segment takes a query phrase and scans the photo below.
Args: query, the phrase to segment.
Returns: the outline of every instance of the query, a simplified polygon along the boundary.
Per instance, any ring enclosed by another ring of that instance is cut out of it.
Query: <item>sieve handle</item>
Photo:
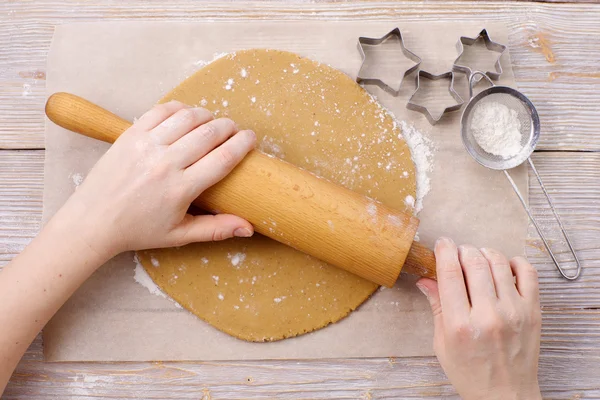
[[[473,98],[473,86],[481,80],[479,79],[475,82],[475,77],[480,75],[484,78],[490,83],[491,87],[495,86],[492,80],[483,72],[479,71],[475,71],[470,75],[469,80],[469,99]]]
[[[577,266],[577,269],[575,274],[571,276],[566,274],[560,265],[539,225],[530,210],[525,200],[517,186],[507,170],[503,171],[509,181],[522,204],[529,217],[536,229],[556,267],[563,277],[568,280],[575,280],[580,276],[581,270],[581,265],[573,246],[557,212],[541,178],[531,158],[529,156],[528,161],[537,179],[558,224],[571,252]]]

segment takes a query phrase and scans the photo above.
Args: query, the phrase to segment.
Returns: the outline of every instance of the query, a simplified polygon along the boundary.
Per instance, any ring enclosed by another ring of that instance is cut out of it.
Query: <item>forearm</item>
[[[39,331],[82,283],[101,265],[117,253],[128,250],[178,246],[196,242],[230,238],[234,236],[247,237],[253,234],[253,227],[248,221],[233,215],[187,215],[191,202],[205,190],[222,179],[254,148],[256,137],[252,131],[238,131],[234,122],[226,118],[215,119],[208,110],[190,107],[178,102],[169,102],[155,107],[144,115],[129,129],[123,133],[107,153],[100,159],[74,194],[31,244],[0,273],[0,395],[20,358]]]
[[[82,225],[77,216],[73,217],[60,210],[57,214],[23,252],[9,263],[0,274],[0,292],[3,298],[0,304],[0,366],[0,392],[1,394],[15,367],[26,350],[41,329],[73,293],[108,257],[99,255],[82,239],[78,227]]]

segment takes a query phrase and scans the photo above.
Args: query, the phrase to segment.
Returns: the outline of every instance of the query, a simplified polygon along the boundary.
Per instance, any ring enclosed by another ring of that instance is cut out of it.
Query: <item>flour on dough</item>
[[[253,129],[257,135],[257,148],[396,209],[413,210],[408,198],[417,199],[415,172],[410,150],[404,140],[400,127],[385,109],[349,77],[338,70],[292,53],[274,50],[254,49],[223,56],[204,66],[160,101],[175,99],[191,105],[206,107],[218,117],[230,117],[243,129]],[[377,289],[377,285],[260,235],[249,238],[239,238],[213,243],[198,243],[178,248],[149,250],[138,253],[140,261],[151,278],[163,291],[192,313],[224,332],[247,341],[274,341],[310,332],[340,320],[358,307]],[[272,232],[277,233],[277,220],[262,221]]]

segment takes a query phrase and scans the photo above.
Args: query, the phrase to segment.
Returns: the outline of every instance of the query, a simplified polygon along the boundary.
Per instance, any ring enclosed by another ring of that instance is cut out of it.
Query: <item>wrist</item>
[[[511,387],[503,389],[497,388],[485,393],[481,393],[479,395],[463,398],[467,400],[542,400],[542,398],[539,386],[537,382],[536,382],[526,387]]]
[[[524,389],[519,393],[517,398],[520,400],[542,400],[541,392],[539,386],[540,385],[536,382],[532,385],[526,388],[522,388]]]
[[[110,244],[110,240],[108,240],[109,234],[101,219],[97,218],[90,214],[84,205],[73,195],[65,204],[51,219],[41,232],[61,241],[61,245],[69,246],[74,251],[80,251],[90,262],[98,267],[120,252]]]

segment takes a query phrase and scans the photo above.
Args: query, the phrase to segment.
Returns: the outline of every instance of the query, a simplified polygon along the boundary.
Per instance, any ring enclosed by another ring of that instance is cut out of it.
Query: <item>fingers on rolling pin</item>
[[[202,191],[218,182],[231,172],[236,165],[254,148],[256,141],[256,136],[254,132],[249,130],[245,130],[237,133],[198,161],[186,169],[186,171],[195,189],[197,195]]]
[[[453,315],[460,318],[467,317],[470,311],[470,306],[463,274],[458,255],[458,249],[452,240],[448,238],[440,238],[437,242],[435,248],[438,282],[439,289],[442,306],[446,315]]]
[[[238,132],[236,125],[232,120],[225,118],[220,118],[206,123],[198,127],[172,144],[169,149],[172,157],[176,158],[180,168],[186,168],[199,160]]]
[[[141,129],[145,130],[149,130],[153,129],[166,119],[174,114],[179,111],[185,108],[189,108],[189,106],[185,104],[178,101],[172,101],[162,104],[157,104],[151,109],[145,113],[137,120],[136,125]]]

